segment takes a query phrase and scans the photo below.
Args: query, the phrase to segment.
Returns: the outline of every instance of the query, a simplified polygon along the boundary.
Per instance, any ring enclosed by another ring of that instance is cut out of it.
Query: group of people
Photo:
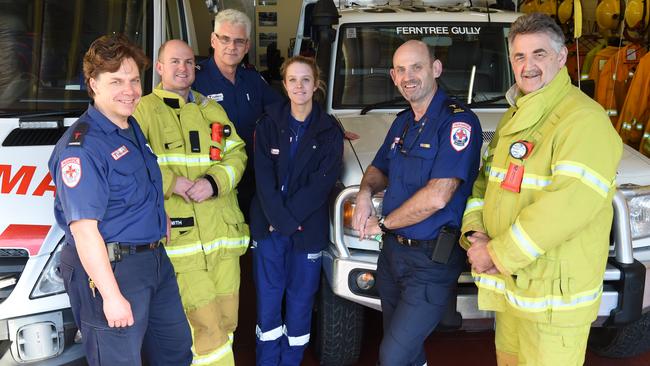
[[[121,35],[104,36],[93,42],[82,63],[91,105],[58,141],[48,164],[57,188],[54,212],[67,237],[61,256],[61,272],[90,365],[140,365],[142,353],[150,365],[233,365],[233,333],[237,325],[240,277],[239,258],[251,244],[257,299],[257,365],[299,365],[310,337],[311,310],[319,282],[322,251],[328,243],[329,218],[328,197],[341,172],[344,131],[313,99],[322,82],[314,59],[298,56],[287,59],[280,70],[288,101],[272,91],[256,71],[240,65],[249,48],[250,19],[238,10],[219,11],[210,40],[215,56],[196,66],[192,49],[181,40],[169,40],[161,46],[154,66],[162,81],[149,95],[142,97],[140,74],[149,62],[143,51]],[[380,365],[426,365],[423,342],[445,313],[467,258],[479,291],[479,308],[496,311],[496,344],[498,365],[582,365],[589,326],[597,314],[608,244],[616,167],[621,155],[621,143],[602,109],[571,85],[564,64],[566,57],[562,31],[549,17],[531,13],[516,20],[509,32],[510,57],[517,84],[506,95],[512,107],[506,112],[481,162],[482,130],[475,114],[436,86],[443,66],[423,41],[409,40],[395,51],[390,77],[411,106],[397,117],[361,182],[352,223],[361,236],[381,234],[383,239],[378,265],[377,283],[382,304],[384,332],[379,358]],[[382,213],[373,212],[372,195],[385,189]]]
[[[71,126],[56,145],[48,165],[58,190],[55,202],[55,217],[66,233],[60,268],[76,322],[82,334],[87,359],[90,365],[139,365],[143,354],[149,365],[234,365],[232,345],[237,322],[240,279],[239,257],[246,251],[252,237],[258,316],[258,361],[259,365],[299,364],[309,339],[311,310],[320,272],[320,254],[327,242],[328,219],[327,198],[340,174],[344,134],[337,123],[312,100],[321,80],[315,60],[297,56],[284,62],[281,73],[288,100],[272,90],[254,69],[240,65],[250,46],[251,21],[244,13],[234,10],[219,11],[211,38],[214,57],[197,66],[192,49],[182,40],[169,40],[160,47],[154,67],[162,80],[149,95],[142,96],[140,74],[149,62],[143,51],[122,35],[102,36],[93,43],[83,59],[85,81],[92,101],[86,112]]]

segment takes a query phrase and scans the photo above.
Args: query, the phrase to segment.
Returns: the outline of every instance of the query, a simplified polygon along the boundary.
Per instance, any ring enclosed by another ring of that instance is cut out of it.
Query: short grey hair
[[[529,14],[523,15],[516,19],[511,26],[508,36],[509,46],[511,46],[514,40],[517,35],[527,34],[544,33],[550,37],[552,46],[556,52],[559,52],[565,44],[565,38],[561,28],[555,21],[554,19],[547,15],[539,12],[535,12]]]
[[[217,30],[221,24],[225,23],[229,23],[235,25],[244,25],[248,39],[250,37],[252,25],[250,18],[244,13],[238,10],[232,9],[226,9],[217,13],[215,17],[214,32],[217,33]]]

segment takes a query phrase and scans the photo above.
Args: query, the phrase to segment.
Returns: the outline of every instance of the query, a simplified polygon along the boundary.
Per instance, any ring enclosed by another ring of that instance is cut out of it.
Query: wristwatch
[[[384,223],[385,219],[385,216],[379,216],[378,219],[378,225],[381,230],[384,234],[389,233],[392,231],[386,227]]]

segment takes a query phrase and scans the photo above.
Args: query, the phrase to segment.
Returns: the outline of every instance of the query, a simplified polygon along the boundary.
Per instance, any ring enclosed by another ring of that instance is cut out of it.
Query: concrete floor
[[[455,366],[496,366],[493,332],[474,332],[457,331],[453,332],[437,332],[432,334],[425,343],[428,361],[428,365]],[[240,291],[239,325],[235,335],[234,351],[236,364],[240,366],[255,365],[255,292],[252,277],[252,269],[250,251],[241,259],[242,275],[242,281]],[[368,309],[366,313],[366,327],[360,360],[357,366],[376,366],[379,345],[381,338],[381,316],[380,312]],[[585,362],[585,366],[650,366],[650,352],[634,358],[626,359],[610,359],[599,357],[588,351]],[[308,347],[303,361],[302,366],[314,366],[319,364],[312,350]]]

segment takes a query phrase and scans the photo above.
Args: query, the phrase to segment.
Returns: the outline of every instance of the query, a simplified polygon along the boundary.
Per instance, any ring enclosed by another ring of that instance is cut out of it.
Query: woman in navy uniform
[[[313,101],[313,94],[318,89],[319,71],[313,59],[297,56],[286,60],[281,69],[283,84],[291,101],[278,105],[262,118],[255,132],[255,159],[256,193],[251,206],[251,235],[253,239],[254,274],[257,296],[257,365],[299,365],[310,336],[311,314],[314,296],[318,288],[321,268],[321,251],[327,246],[329,223],[327,200],[339,176],[342,163],[343,133],[336,121]],[[282,310],[283,297],[286,305],[284,318]]]
[[[57,189],[54,210],[56,220],[66,233],[66,242],[61,255],[61,271],[76,323],[81,332],[87,359],[90,365],[141,365],[141,349],[151,365],[189,365],[192,359],[190,330],[183,311],[173,268],[160,242],[166,233],[167,223],[163,201],[162,180],[156,157],[150,149],[137,123],[131,116],[141,95],[140,72],[148,62],[144,52],[122,35],[111,35],[96,39],[84,57],[83,68],[88,92],[93,101],[85,112],[68,130],[56,145],[49,162],[49,168]]]

